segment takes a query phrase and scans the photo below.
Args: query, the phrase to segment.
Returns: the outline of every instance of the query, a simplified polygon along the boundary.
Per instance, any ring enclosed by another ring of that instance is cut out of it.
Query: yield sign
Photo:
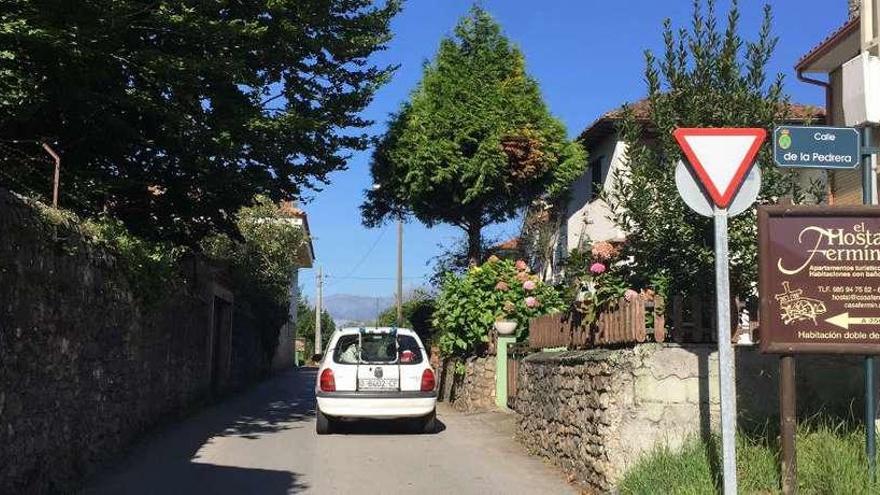
[[[672,132],[698,178],[713,201],[718,208],[727,208],[747,175],[766,136],[766,130],[759,128],[679,128]]]

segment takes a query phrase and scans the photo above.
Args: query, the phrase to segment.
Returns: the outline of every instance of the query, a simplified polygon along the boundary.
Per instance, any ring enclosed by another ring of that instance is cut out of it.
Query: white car
[[[385,327],[371,328],[341,328],[332,335],[320,365],[316,384],[317,410],[316,432],[320,435],[331,433],[341,419],[401,419],[415,422],[421,432],[435,431],[437,381],[422,343],[417,334],[410,329]]]

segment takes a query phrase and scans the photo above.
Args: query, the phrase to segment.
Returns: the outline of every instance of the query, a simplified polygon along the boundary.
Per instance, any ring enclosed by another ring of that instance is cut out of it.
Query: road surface
[[[354,424],[343,434],[318,437],[314,432],[314,369],[301,369],[283,373],[245,393],[206,410],[161,432],[134,449],[130,456],[99,476],[85,492],[89,494],[252,494],[274,495],[292,493],[335,494],[538,494],[575,493],[559,472],[530,456],[511,438],[513,417],[503,413],[460,414],[441,404],[438,410],[439,432],[427,435],[415,435],[380,422]]]

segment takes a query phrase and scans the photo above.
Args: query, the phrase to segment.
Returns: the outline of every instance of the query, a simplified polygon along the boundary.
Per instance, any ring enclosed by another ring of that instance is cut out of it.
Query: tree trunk
[[[479,265],[482,260],[482,245],[481,230],[482,226],[479,222],[469,223],[467,229],[468,264],[471,266]]]

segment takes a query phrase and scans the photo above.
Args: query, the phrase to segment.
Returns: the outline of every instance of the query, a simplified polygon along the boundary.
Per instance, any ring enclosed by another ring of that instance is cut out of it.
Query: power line
[[[386,225],[381,230],[371,246],[364,254],[362,257],[348,273],[348,274],[342,277],[333,277],[329,274],[324,277],[333,278],[334,282],[352,278],[354,278],[353,275],[367,259],[381,240],[388,227]],[[326,284],[327,287],[333,284],[331,284]]]
[[[359,276],[335,277],[327,273],[324,278],[334,278],[337,280],[347,279],[360,280],[396,280],[396,277],[379,277]],[[428,274],[424,274],[419,276],[402,277],[405,279],[423,279],[431,275]]]

